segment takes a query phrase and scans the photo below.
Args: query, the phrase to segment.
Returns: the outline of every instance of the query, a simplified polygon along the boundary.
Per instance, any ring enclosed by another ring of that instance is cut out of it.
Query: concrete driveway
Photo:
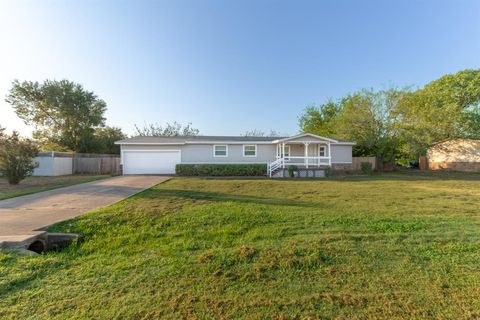
[[[58,222],[69,219],[101,207],[107,206],[149,188],[170,178],[165,176],[120,176],[57,189],[0,201],[0,247],[3,242],[21,242],[38,234],[38,230]]]

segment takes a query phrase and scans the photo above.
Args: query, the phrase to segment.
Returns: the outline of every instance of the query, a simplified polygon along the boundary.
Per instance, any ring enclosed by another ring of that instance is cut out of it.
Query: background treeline
[[[107,109],[107,103],[92,92],[85,90],[82,85],[66,80],[47,80],[42,83],[27,81],[21,82],[15,80],[6,98],[7,102],[11,104],[18,117],[22,119],[25,123],[34,127],[33,135],[33,141],[40,150],[47,151],[70,151],[82,153],[96,153],[119,154],[120,148],[113,142],[127,138],[120,128],[106,125],[105,113]],[[135,125],[135,135],[144,136],[160,136],[197,135],[200,130],[193,128],[191,124],[183,125],[176,122],[172,124],[168,123],[162,126],[156,123],[139,126]],[[15,137],[19,134],[14,132]]]
[[[330,100],[320,105],[312,105],[305,108],[299,119],[300,130],[304,132],[310,132],[339,139],[349,140],[357,142],[354,151],[354,156],[376,156],[381,161],[386,162],[395,161],[400,164],[406,164],[411,160],[425,154],[428,147],[435,142],[455,138],[480,138],[480,70],[464,70],[454,74],[449,74],[429,83],[422,88],[415,89],[411,87],[401,88],[392,87],[383,90],[363,89],[347,95],[339,100]]]
[[[40,148],[46,151],[51,150],[96,153],[119,153],[119,148],[112,143],[126,137],[120,128],[106,126],[104,114],[107,109],[106,103],[92,92],[86,90],[79,84],[66,80],[47,80],[42,83],[28,81],[20,82],[15,80],[6,98],[7,102],[11,104],[18,117],[22,119],[25,123],[34,127],[33,138]]]
[[[392,87],[383,90],[363,89],[336,100],[331,99],[320,105],[312,105],[305,108],[299,118],[300,131],[314,133],[339,139],[355,141],[354,156],[375,156],[384,162],[395,161],[403,165],[423,154],[430,145],[439,141],[455,138],[480,138],[480,70],[464,70],[454,74],[446,75],[418,89],[411,87],[400,88]],[[51,150],[96,153],[119,153],[119,147],[113,143],[127,137],[119,127],[106,125],[105,113],[108,105],[91,91],[86,90],[79,84],[66,80],[47,80],[42,83],[27,81],[21,82],[15,80],[6,98],[17,114],[25,123],[34,127],[33,138],[40,150]],[[156,123],[139,126],[135,125],[135,135],[173,136],[178,135],[198,135],[199,131],[190,124],[184,125],[175,122],[163,126]],[[244,135],[265,135],[262,131],[254,130]],[[279,135],[272,131],[270,135]]]

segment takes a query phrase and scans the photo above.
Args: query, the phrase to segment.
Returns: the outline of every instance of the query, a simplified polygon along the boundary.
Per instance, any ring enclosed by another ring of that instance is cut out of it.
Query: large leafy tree
[[[453,74],[449,74],[429,83],[422,88],[405,97],[399,104],[396,110],[398,120],[398,128],[404,142],[404,153],[412,157],[425,154],[426,150],[431,144],[443,140],[455,138],[480,138],[480,70],[464,70]]]
[[[191,123],[185,125],[175,122],[173,124],[167,123],[163,126],[157,123],[146,123],[142,126],[135,125],[135,135],[140,136],[195,136],[199,134],[199,130],[193,127]]]
[[[106,110],[106,103],[100,99],[92,92],[86,90],[79,84],[66,80],[47,80],[42,83],[28,81],[20,82],[15,79],[5,101],[12,105],[17,115],[28,124],[36,127],[33,137],[46,144],[56,144],[66,149],[78,152],[87,152],[91,150],[94,138],[95,128],[103,126],[105,121],[104,114]]]
[[[111,127],[108,126],[104,127],[95,129],[95,144],[94,149],[93,147],[94,152],[111,154],[120,154],[120,146],[114,144],[115,141],[121,140],[127,138],[127,135],[122,132],[121,128],[117,127]]]
[[[356,141],[358,145],[354,146],[354,155],[375,155],[381,160],[396,160],[404,163],[426,153],[427,148],[432,144],[439,141],[455,138],[480,138],[480,70],[464,70],[457,73],[446,75],[413,92],[410,88],[374,91],[370,90],[362,90],[346,96],[336,102],[330,101],[323,105],[306,107],[299,119],[299,124],[302,131]]]
[[[10,184],[17,184],[26,177],[32,174],[36,165],[33,161],[33,159],[38,153],[38,149],[34,142],[29,139],[20,137],[18,132],[14,132],[10,135],[6,134],[0,126],[0,173],[7,179]]]
[[[341,111],[341,107],[339,103],[337,103],[330,99],[330,100],[325,103],[318,106],[314,104],[307,106],[302,113],[299,118],[299,126],[303,132],[308,132],[317,134],[321,136],[327,136],[334,137],[338,134],[336,126],[336,120]]]
[[[330,100],[325,104],[318,106],[308,106],[298,120],[302,131],[347,140],[355,141],[354,155],[375,156],[381,161],[390,161],[394,159],[398,151],[398,136],[395,124],[397,120],[394,111],[399,101],[409,90],[392,88],[386,90],[376,91],[364,89],[348,95],[337,102]]]

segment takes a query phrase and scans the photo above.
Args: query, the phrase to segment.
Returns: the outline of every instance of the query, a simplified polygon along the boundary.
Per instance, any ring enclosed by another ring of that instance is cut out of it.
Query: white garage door
[[[123,174],[175,174],[175,165],[181,162],[181,155],[180,150],[157,150],[153,151],[123,151]]]

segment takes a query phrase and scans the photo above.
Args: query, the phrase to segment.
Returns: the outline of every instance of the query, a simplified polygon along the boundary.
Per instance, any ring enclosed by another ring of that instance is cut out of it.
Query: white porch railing
[[[325,165],[330,166],[331,164],[331,157],[323,156],[307,156],[309,157],[301,156],[286,156],[284,162],[285,165],[293,165],[309,167],[310,166],[318,166]]]
[[[268,168],[268,174],[270,179],[275,171],[283,166],[284,166],[284,158],[280,158],[275,161],[269,164],[267,170]]]
[[[307,168],[311,168],[325,166],[331,166],[331,157],[321,156],[311,156],[307,157],[299,156],[287,156],[285,157],[277,157],[277,160],[269,164],[267,168],[268,173],[269,177],[272,177],[273,173],[280,168],[284,168],[289,165],[293,165],[300,166]]]

